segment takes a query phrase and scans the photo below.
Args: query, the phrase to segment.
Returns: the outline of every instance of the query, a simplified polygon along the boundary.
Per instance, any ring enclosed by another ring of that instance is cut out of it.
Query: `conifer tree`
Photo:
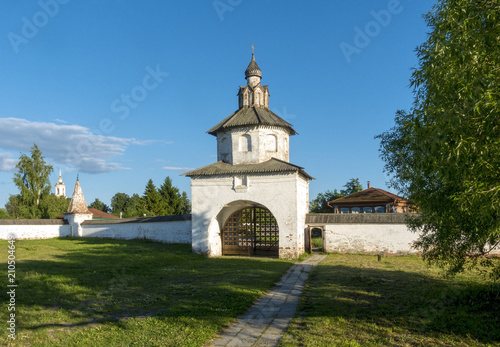
[[[182,214],[182,208],[183,202],[182,197],[178,188],[172,185],[171,179],[167,176],[164,181],[164,182],[159,189],[159,193],[163,201],[164,215],[175,215]]]
[[[151,178],[147,184],[143,196],[144,204],[145,208],[151,215],[156,216],[162,215],[164,209],[162,205],[163,205],[161,196],[158,191]]]

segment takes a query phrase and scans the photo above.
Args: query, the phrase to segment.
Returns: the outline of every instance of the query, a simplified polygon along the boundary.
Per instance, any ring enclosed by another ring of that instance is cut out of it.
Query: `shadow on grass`
[[[206,328],[208,337],[234,317],[242,313],[265,291],[275,283],[293,262],[261,258],[209,258],[191,253],[191,245],[157,243],[144,240],[128,240],[61,238],[51,240],[17,241],[16,278],[18,286],[16,293],[17,306],[22,313],[18,322],[18,329],[34,331],[44,328],[58,328],[84,326],[97,323],[109,322],[119,327],[130,318],[140,318],[155,317],[161,320],[189,321],[192,326]],[[1,296],[1,305],[7,305],[6,296]]]
[[[385,345],[403,345],[424,344],[435,345],[446,344],[449,336],[456,336],[458,341],[463,339],[488,344],[498,344],[500,340],[500,288],[470,278],[447,280],[427,270],[420,259],[413,270],[411,262],[407,266],[407,270],[396,269],[394,265],[408,260],[404,258],[395,258],[383,263],[374,262],[359,266],[335,265],[333,261],[322,263],[312,273],[302,300],[300,309],[305,318],[289,332],[297,339],[307,345],[311,336],[329,334],[350,338],[358,343],[381,343]],[[317,322],[313,319],[324,317],[334,322],[331,327],[317,327]]]

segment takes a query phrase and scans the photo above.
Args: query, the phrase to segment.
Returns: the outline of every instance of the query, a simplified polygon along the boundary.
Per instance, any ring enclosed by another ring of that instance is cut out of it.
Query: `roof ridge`
[[[258,122],[258,123],[262,123],[262,119],[258,113],[257,108],[258,107],[252,106],[254,112],[257,118]]]
[[[273,160],[278,162],[286,164],[297,168],[301,170],[302,170],[305,168],[282,160],[274,157],[272,157],[269,161]]]
[[[374,187],[372,187],[367,189],[372,189],[376,190],[381,193],[391,198],[397,197],[395,198],[399,199],[404,199],[396,194],[392,193],[391,193],[382,189]]]

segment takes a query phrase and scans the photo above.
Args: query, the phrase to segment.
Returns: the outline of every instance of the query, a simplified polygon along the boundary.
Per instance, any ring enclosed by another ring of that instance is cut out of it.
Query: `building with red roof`
[[[328,206],[334,210],[334,213],[410,213],[415,212],[410,201],[402,197],[378,188],[374,188],[369,186],[369,188],[359,192],[337,199],[328,202]]]

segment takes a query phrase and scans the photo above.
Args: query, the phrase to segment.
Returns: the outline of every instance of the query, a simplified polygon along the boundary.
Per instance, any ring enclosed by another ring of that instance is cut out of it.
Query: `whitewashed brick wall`
[[[0,220],[0,239],[7,239],[14,234],[16,239],[42,239],[58,237],[71,236],[71,226],[62,220]]]
[[[190,216],[180,220],[168,220],[168,217],[184,217],[182,216],[169,216],[165,217],[153,217],[150,222],[141,221],[137,219],[98,220],[86,221],[82,223],[82,237],[95,237],[121,239],[146,239],[168,243],[176,243],[191,244],[191,220]]]
[[[133,219],[119,219],[86,221],[81,224],[81,237],[104,237],[119,239],[134,239],[138,238],[170,243],[178,243],[191,244],[191,215],[184,215],[180,216],[169,216]],[[72,233],[72,225],[63,220],[53,220],[44,219],[40,220],[0,220],[0,239],[8,239],[12,234],[18,239],[44,239],[69,236],[77,236],[79,233]]]

